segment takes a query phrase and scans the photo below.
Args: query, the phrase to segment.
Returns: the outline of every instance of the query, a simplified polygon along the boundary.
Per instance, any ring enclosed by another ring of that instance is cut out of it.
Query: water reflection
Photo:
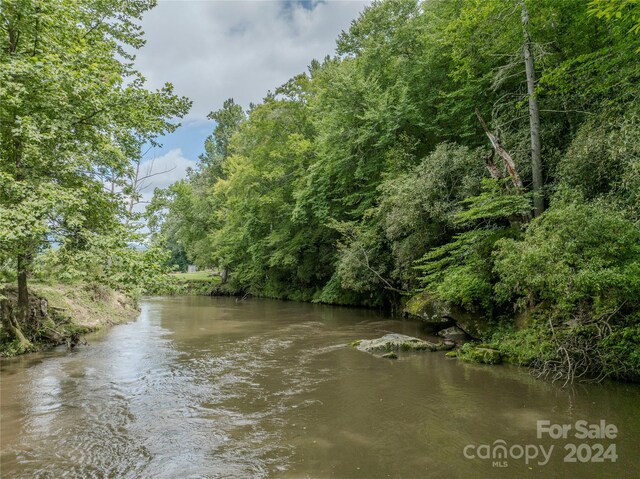
[[[640,469],[640,424],[636,411],[640,393],[637,386],[615,384],[581,387],[569,391],[533,378],[520,368],[478,366],[445,359],[442,353],[405,354],[397,361],[382,360],[343,346],[350,340],[397,332],[424,337],[419,323],[393,320],[373,311],[263,300],[236,301],[231,298],[154,298],[144,302],[139,320],[92,337],[91,346],[69,353],[63,350],[1,362],[1,477],[137,477],[162,478],[203,477],[365,478],[386,477],[635,477],[632,472]],[[564,464],[560,452],[544,469],[513,462],[506,470],[462,457],[463,446],[504,439],[510,443],[536,443],[536,422],[540,418],[562,423],[585,419],[595,422],[603,418],[617,425],[621,432],[618,442],[618,464]]]

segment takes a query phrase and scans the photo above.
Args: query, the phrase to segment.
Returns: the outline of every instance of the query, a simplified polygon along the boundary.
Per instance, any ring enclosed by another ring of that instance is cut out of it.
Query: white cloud
[[[154,175],[143,182],[141,192],[145,195],[152,195],[154,188],[165,188],[177,181],[186,177],[188,168],[195,168],[196,162],[185,157],[179,147],[171,150],[164,154],[150,159],[141,164],[141,176]]]
[[[154,88],[161,86],[165,81],[173,83],[177,93],[195,100],[189,119],[199,121],[210,111],[220,108],[225,99],[232,97],[246,108],[250,102],[258,103],[268,90],[272,90],[284,83],[295,74],[303,72],[314,58],[321,59],[335,51],[335,40],[341,31],[348,29],[351,20],[357,17],[368,1],[344,1],[313,2],[313,9],[298,2],[260,1],[160,1],[157,7],[145,15],[142,25],[148,44],[138,52],[136,65]]]
[[[152,199],[155,188],[165,188],[177,181],[186,177],[188,168],[195,168],[196,162],[189,159],[184,156],[180,148],[170,150],[161,156],[153,157],[141,164],[140,173],[140,177],[151,175],[148,179],[142,181],[138,188],[141,195],[141,202],[134,206],[134,212],[143,212],[147,203]]]

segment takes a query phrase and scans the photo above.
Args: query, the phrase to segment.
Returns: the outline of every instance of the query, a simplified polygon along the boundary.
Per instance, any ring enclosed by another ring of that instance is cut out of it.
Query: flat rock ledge
[[[375,339],[354,341],[350,345],[361,351],[373,354],[384,354],[399,351],[413,352],[422,351],[442,351],[452,349],[455,345],[454,341],[444,340],[436,343],[405,335],[393,333]]]

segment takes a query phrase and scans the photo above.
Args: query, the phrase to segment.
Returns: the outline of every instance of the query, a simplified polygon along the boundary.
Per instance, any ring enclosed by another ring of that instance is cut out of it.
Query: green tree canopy
[[[19,304],[26,315],[26,280],[33,255],[53,243],[81,247],[88,242],[87,235],[108,233],[123,218],[122,200],[104,185],[110,182],[124,182],[131,173],[131,160],[139,159],[142,145],[177,127],[171,118],[183,116],[191,106],[188,100],[174,95],[170,83],[156,91],[146,90],[144,78],[132,67],[132,51],[144,44],[139,23],[142,14],[154,5],[153,1],[135,0],[124,2],[117,0],[78,2],[67,0],[44,1],[2,0],[0,9],[0,254],[16,263],[19,283]]]

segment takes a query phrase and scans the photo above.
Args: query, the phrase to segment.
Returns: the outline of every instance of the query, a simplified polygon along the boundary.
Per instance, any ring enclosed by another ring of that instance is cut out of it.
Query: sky
[[[193,101],[193,107],[177,131],[160,139],[163,146],[152,150],[145,156],[147,161],[154,160],[154,172],[171,170],[171,172],[153,177],[144,193],[147,200],[155,187],[165,187],[186,175],[186,168],[195,166],[198,156],[203,150],[204,139],[212,132],[214,123],[206,118],[209,112],[221,108],[224,101],[230,97],[247,109],[250,102],[259,103],[266,95],[295,75],[306,71],[312,60],[334,54],[335,42],[341,31],[348,30],[350,24],[370,1],[364,0],[317,0],[289,1],[267,0],[159,0],[158,5],[143,16],[142,27],[145,33],[146,45],[136,53],[136,66],[146,79],[148,88],[159,88],[166,82],[173,83],[176,94],[186,96]]]

